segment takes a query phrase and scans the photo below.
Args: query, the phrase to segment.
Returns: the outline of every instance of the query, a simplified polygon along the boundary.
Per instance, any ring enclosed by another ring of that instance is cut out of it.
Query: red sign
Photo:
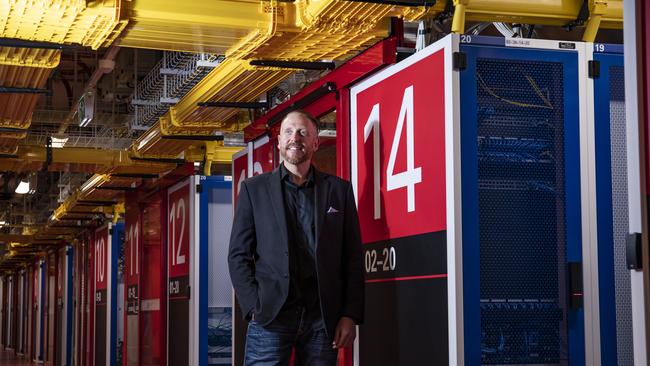
[[[95,262],[95,290],[97,291],[107,289],[108,278],[110,271],[108,259],[108,248],[110,244],[109,239],[109,230],[108,226],[104,226],[96,231],[94,236]]]
[[[274,167],[274,141],[270,141],[268,137],[264,137],[253,142],[253,163],[252,172],[253,176],[272,171]]]
[[[40,271],[40,267],[39,260],[36,260],[34,263],[32,272],[33,276],[33,295],[32,293],[33,298],[33,302],[35,305],[38,301],[39,291],[38,280]]]
[[[445,173],[445,74],[453,70],[445,70],[444,49],[431,53],[414,56],[373,76],[351,89],[351,152],[352,180],[358,200],[358,208],[363,239],[365,243],[446,230]]]
[[[57,297],[62,298],[64,295],[64,283],[67,279],[64,276],[65,271],[64,270],[65,262],[66,250],[67,249],[63,248],[58,251],[58,259],[57,278],[58,276],[57,283]]]
[[[232,166],[233,188],[233,202],[236,202],[242,182],[248,177],[248,158],[247,149],[245,148],[239,152],[233,155]]]
[[[190,247],[190,230],[194,229],[190,226],[190,191],[189,178],[186,181],[170,189],[168,195],[168,208],[167,212],[168,228],[168,272],[170,278],[189,275]]]
[[[126,285],[137,285],[139,281],[141,245],[142,232],[141,225],[141,215],[139,207],[136,205],[127,206],[125,217],[125,239],[126,249],[125,257]]]

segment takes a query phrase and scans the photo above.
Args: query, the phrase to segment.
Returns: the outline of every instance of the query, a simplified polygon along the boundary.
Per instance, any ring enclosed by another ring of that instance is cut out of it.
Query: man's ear
[[[317,136],[314,143],[314,151],[317,151],[319,147],[320,143],[319,137]]]

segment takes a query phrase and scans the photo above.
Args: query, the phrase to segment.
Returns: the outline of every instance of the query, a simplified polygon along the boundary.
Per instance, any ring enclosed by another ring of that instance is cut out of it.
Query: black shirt
[[[306,182],[299,186],[291,181],[291,174],[282,163],[281,167],[282,185],[289,243],[289,259],[290,289],[283,310],[288,310],[296,308],[305,308],[307,315],[314,320],[321,319],[316,266],[315,219],[315,194],[314,167],[310,168]]]

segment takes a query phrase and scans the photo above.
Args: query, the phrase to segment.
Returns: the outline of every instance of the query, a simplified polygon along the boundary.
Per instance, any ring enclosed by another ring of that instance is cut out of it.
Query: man
[[[245,366],[288,365],[292,348],[296,349],[296,357],[302,366],[332,366],[336,364],[337,349],[351,345],[356,336],[356,325],[363,321],[364,297],[363,268],[359,224],[351,183],[316,170],[311,163],[313,155],[319,146],[317,120],[305,111],[292,111],[282,121],[278,138],[278,150],[285,161],[272,172],[256,176],[242,182],[232,229],[228,259],[231,279],[243,313],[250,322],[247,335]]]

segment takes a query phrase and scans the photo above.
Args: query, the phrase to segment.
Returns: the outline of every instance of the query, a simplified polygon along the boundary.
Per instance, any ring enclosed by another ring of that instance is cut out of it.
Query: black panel
[[[174,277],[169,279],[168,288],[169,297],[168,340],[168,365],[180,366],[189,365],[189,343],[188,339],[189,331],[189,297],[190,293],[189,284],[189,276]]]
[[[424,234],[376,242],[364,245],[364,260],[366,280],[370,281],[414,276],[445,275],[447,271],[446,252],[446,232],[441,232]]]
[[[365,323],[360,329],[360,362],[362,366],[429,365],[448,365],[448,348],[447,273],[446,231],[383,241],[364,245],[364,258],[366,273],[366,296]]]
[[[448,365],[447,279],[429,279],[381,283],[366,284],[366,322],[360,329],[360,362],[362,366],[386,366],[407,365],[411,366],[426,365]]]
[[[107,340],[106,336],[107,330],[107,290],[96,290],[95,321],[95,349],[94,353],[95,361],[94,366],[99,366],[106,365]]]
[[[57,306],[56,310],[57,312],[56,317],[55,344],[56,342],[55,349],[55,359],[57,363],[61,360],[62,352],[62,329],[63,307],[63,299],[57,296]]]

